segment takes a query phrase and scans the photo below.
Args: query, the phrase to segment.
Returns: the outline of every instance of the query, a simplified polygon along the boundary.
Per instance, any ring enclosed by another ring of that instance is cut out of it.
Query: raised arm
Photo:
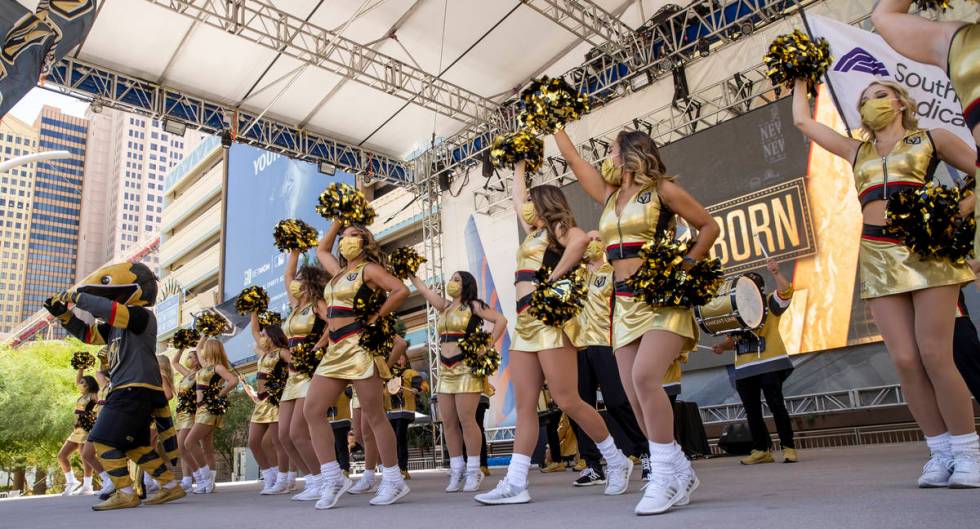
[[[290,250],[284,272],[284,286],[285,286],[290,306],[294,308],[299,305],[299,300],[290,294],[289,286],[295,279],[298,266],[300,252],[297,248],[292,250]]]
[[[332,252],[333,247],[337,237],[341,229],[341,223],[334,221],[318,244],[317,253],[318,260],[327,272],[333,276],[340,272],[341,266],[339,262]]]
[[[178,349],[178,350],[173,359],[172,364],[177,371],[184,377],[190,376],[193,372],[192,370],[182,365],[181,360],[182,356],[184,352],[184,349]]]
[[[692,227],[698,231],[698,235],[696,243],[690,250],[686,257],[697,260],[706,257],[720,233],[720,229],[717,223],[702,205],[681,187],[673,182],[665,181],[660,184],[659,193],[666,204]]]
[[[78,369],[76,373],[76,385],[78,385],[82,384],[84,375],[84,369]]]
[[[107,373],[108,369],[108,361],[106,357],[102,355],[102,351],[97,355],[98,367],[95,373],[96,378],[99,383],[100,387],[105,387],[109,385],[110,381]]]
[[[227,368],[222,365],[215,365],[215,373],[219,374],[225,382],[225,386],[219,393],[220,396],[227,396],[238,385],[239,381],[237,377]]]
[[[71,334],[88,344],[104,345],[111,329],[116,328],[125,329],[140,335],[145,331],[152,314],[145,308],[124,305],[101,297],[74,291],[66,291],[46,300],[44,304],[46,310],[58,319],[64,328]],[[89,325],[77,317],[69,309],[69,305],[76,305],[102,321]]]
[[[946,69],[949,46],[954,34],[965,23],[961,22],[934,22],[908,12],[912,4],[912,0],[880,0],[872,13],[872,21],[877,31],[891,47],[904,56],[916,61],[934,65]]]
[[[775,259],[771,258],[767,260],[767,267],[776,282],[777,291],[781,292],[785,292],[792,288],[792,284],[790,280],[783,275]]]
[[[848,161],[853,162],[860,144],[858,140],[846,137],[827,126],[817,121],[812,117],[807,96],[807,84],[803,81],[797,81],[794,86],[793,95],[793,113],[794,125],[806,136],[828,151]]]
[[[364,272],[364,277],[367,282],[375,287],[385,290],[388,294],[387,299],[378,312],[377,317],[385,316],[392,313],[403,304],[409,294],[408,288],[399,280],[385,270],[382,266],[372,263],[365,267]]]
[[[415,275],[413,274],[410,278],[411,283],[427,302],[440,312],[450,305],[450,301],[434,291],[423,281]]]
[[[582,261],[585,251],[589,242],[589,238],[585,231],[577,227],[563,230],[559,227],[559,240],[563,245],[565,249],[558,263],[550,276],[550,280],[555,280],[571,270]]]
[[[493,323],[492,339],[492,343],[496,343],[503,335],[506,331],[508,322],[505,316],[499,312],[478,302],[473,304],[471,309],[476,315],[482,319]]]
[[[528,200],[528,192],[525,179],[526,169],[526,165],[524,161],[520,161],[515,166],[512,184],[512,200],[520,225],[525,233],[530,233],[532,229],[525,221],[522,214],[522,210],[525,204]]]
[[[600,204],[604,204],[613,188],[607,184],[595,167],[583,158],[564,129],[559,129],[553,135],[562,156],[568,163],[583,189],[595,200]]]
[[[254,311],[250,313],[250,328],[253,339],[256,344],[258,344],[260,340],[261,336],[260,331],[260,325],[258,319],[258,313]]]

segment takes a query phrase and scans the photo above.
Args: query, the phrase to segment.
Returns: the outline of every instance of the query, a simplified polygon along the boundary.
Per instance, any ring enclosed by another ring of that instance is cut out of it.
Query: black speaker
[[[718,444],[719,448],[730,455],[747,455],[751,452],[753,443],[750,430],[746,422],[740,422],[727,425],[719,437]]]
[[[689,89],[686,77],[686,72],[683,64],[681,64],[672,68],[672,73],[674,85],[674,94],[673,101],[676,102],[689,99],[690,95]]]
[[[489,151],[482,154],[482,176],[485,178],[489,178],[493,176],[494,172],[494,168],[491,159]]]

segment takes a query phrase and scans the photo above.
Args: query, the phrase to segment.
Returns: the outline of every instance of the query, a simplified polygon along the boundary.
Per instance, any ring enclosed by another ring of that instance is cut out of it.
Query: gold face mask
[[[860,113],[863,124],[873,131],[880,131],[892,123],[900,111],[893,104],[895,98],[878,98],[866,100],[861,106]]]
[[[272,344],[271,339],[266,336],[260,336],[258,343],[259,348],[264,351],[268,351]]]
[[[288,291],[290,295],[295,298],[299,298],[302,294],[303,290],[303,286],[302,282],[293,280],[288,286]]]
[[[603,179],[607,184],[615,186],[621,185],[622,179],[622,172],[621,168],[617,167],[611,157],[604,159],[601,168],[601,175]]]
[[[538,217],[537,213],[536,208],[533,202],[525,202],[522,207],[521,214],[523,220],[529,225],[533,226]]]
[[[446,293],[452,298],[458,298],[461,294],[462,287],[460,282],[456,281],[451,281],[446,284]]]
[[[340,240],[340,252],[343,257],[348,260],[352,260],[360,255],[363,249],[363,240],[358,236],[346,236]]]
[[[592,261],[597,260],[601,258],[603,254],[603,249],[601,241],[591,240],[588,245],[585,252],[584,257],[587,261]]]

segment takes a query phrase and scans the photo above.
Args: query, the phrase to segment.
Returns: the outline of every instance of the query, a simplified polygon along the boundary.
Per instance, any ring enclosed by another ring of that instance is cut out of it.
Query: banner
[[[47,50],[55,38],[55,34],[48,25],[17,2],[5,2],[0,5],[0,65],[0,119],[25,95],[37,85],[43,59]]]
[[[96,0],[40,0],[36,10],[37,17],[51,28],[55,34],[55,38],[47,52],[41,71],[41,75],[47,75],[53,65],[84,40],[95,21],[96,7]]]
[[[917,62],[904,57],[894,50],[879,36],[841,22],[818,15],[808,15],[807,19],[814,37],[823,37],[829,41],[834,61],[827,74],[848,127],[853,131],[861,129],[861,121],[858,109],[858,102],[863,91],[871,82],[880,79],[896,82],[906,88],[916,102],[920,126],[927,129],[944,128],[954,133],[970,146],[975,143],[962,115],[962,107],[945,72],[938,67]]]

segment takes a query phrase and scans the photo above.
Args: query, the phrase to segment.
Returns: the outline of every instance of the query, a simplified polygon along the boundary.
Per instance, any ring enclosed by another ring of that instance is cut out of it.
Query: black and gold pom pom
[[[265,382],[265,390],[268,394],[268,401],[274,406],[278,406],[285,389],[288,378],[288,370],[286,362],[280,360],[271,371],[268,375]]]
[[[398,279],[405,280],[416,274],[421,264],[428,260],[419,254],[413,247],[401,247],[393,251],[388,258],[389,271]]]
[[[261,328],[272,326],[281,326],[283,322],[283,319],[280,313],[273,311],[264,311],[259,314],[258,317],[259,324]]]
[[[72,354],[71,365],[72,369],[78,370],[81,369],[89,369],[95,365],[95,357],[90,353],[86,351],[78,351]]]
[[[177,396],[177,402],[176,413],[182,413],[195,414],[197,404],[196,397],[196,391],[195,387],[189,387],[179,392]]]
[[[556,327],[564,325],[568,320],[576,316],[584,304],[587,292],[586,275],[586,268],[581,266],[574,269],[553,281],[548,278],[551,272],[548,268],[542,268],[536,272],[538,284],[532,294],[528,309],[530,314],[547,325]]]
[[[96,414],[93,410],[88,410],[84,412],[79,414],[76,420],[76,426],[82,429],[87,432],[92,430],[96,421]]]
[[[528,130],[522,130],[517,132],[499,136],[494,139],[490,152],[491,163],[498,168],[505,168],[512,167],[519,161],[525,161],[527,174],[534,173],[541,167],[544,157],[544,148],[543,141]]]
[[[373,208],[361,192],[349,184],[336,182],[329,185],[319,196],[319,202],[315,209],[318,213],[326,219],[336,221],[344,225],[355,224],[368,226],[374,221],[376,214]]]
[[[764,61],[768,68],[767,74],[774,86],[785,86],[792,89],[792,83],[798,80],[806,81],[808,85],[808,90],[811,96],[816,95],[816,87],[832,63],[832,59],[829,42],[823,38],[812,40],[806,33],[796,30],[792,33],[778,36],[770,45],[768,53],[764,56]]]
[[[381,356],[387,358],[390,354],[394,346],[394,338],[396,335],[397,318],[393,315],[389,314],[378,318],[372,323],[365,324],[364,328],[359,337],[359,345],[374,356]]]
[[[225,318],[212,308],[198,315],[195,321],[195,329],[204,336],[209,337],[216,337],[230,331],[229,324]]]
[[[532,82],[520,95],[518,121],[522,128],[528,129],[537,134],[550,134],[559,129],[563,128],[567,123],[580,119],[582,115],[588,112],[590,107],[588,96],[578,93],[576,89],[561,78],[550,78],[546,76]]]
[[[201,333],[195,328],[182,328],[177,330],[171,339],[171,343],[174,348],[179,350],[183,350],[196,347],[201,338]]]
[[[353,300],[352,307],[355,317],[359,319],[362,323],[367,321],[370,317],[379,312],[381,308],[387,300],[387,294],[384,290],[378,289],[360,289]]]
[[[491,334],[479,328],[465,334],[458,344],[464,363],[475,377],[483,377],[493,375],[499,367],[501,356],[494,346]]]
[[[307,339],[297,344],[291,348],[291,363],[295,371],[309,376],[313,376],[325,351],[322,348],[318,349],[313,349],[317,341],[308,336]]]
[[[297,250],[304,251],[318,245],[318,231],[303,221],[298,219],[286,219],[277,223],[274,229],[274,239],[276,247],[281,251],[286,251]]]
[[[688,271],[684,269],[684,258],[695,243],[695,240],[679,241],[666,238],[648,242],[641,248],[639,256],[643,261],[639,269],[626,280],[627,285],[636,291],[649,305],[657,307],[691,307],[705,304],[713,298],[722,283],[722,270],[718,258],[698,260]]]
[[[948,0],[914,0],[913,3],[921,10],[935,10],[944,11],[951,8],[951,2]],[[980,0],[968,0],[974,3],[978,3]]]
[[[886,235],[898,239],[913,252],[923,259],[947,259],[956,263],[961,263],[972,256],[972,243],[976,225],[972,214],[965,219],[959,219],[959,202],[963,199],[962,192],[956,188],[946,188],[931,182],[925,186],[903,190],[890,196],[886,216],[888,222],[884,230]]]
[[[227,411],[230,404],[229,399],[225,396],[221,396],[220,392],[224,384],[224,379],[219,379],[204,389],[202,402],[207,413],[214,416],[223,416]]]
[[[269,296],[262,286],[253,285],[242,290],[235,301],[235,309],[241,314],[247,314],[253,312],[263,312],[268,308],[269,300]]]

